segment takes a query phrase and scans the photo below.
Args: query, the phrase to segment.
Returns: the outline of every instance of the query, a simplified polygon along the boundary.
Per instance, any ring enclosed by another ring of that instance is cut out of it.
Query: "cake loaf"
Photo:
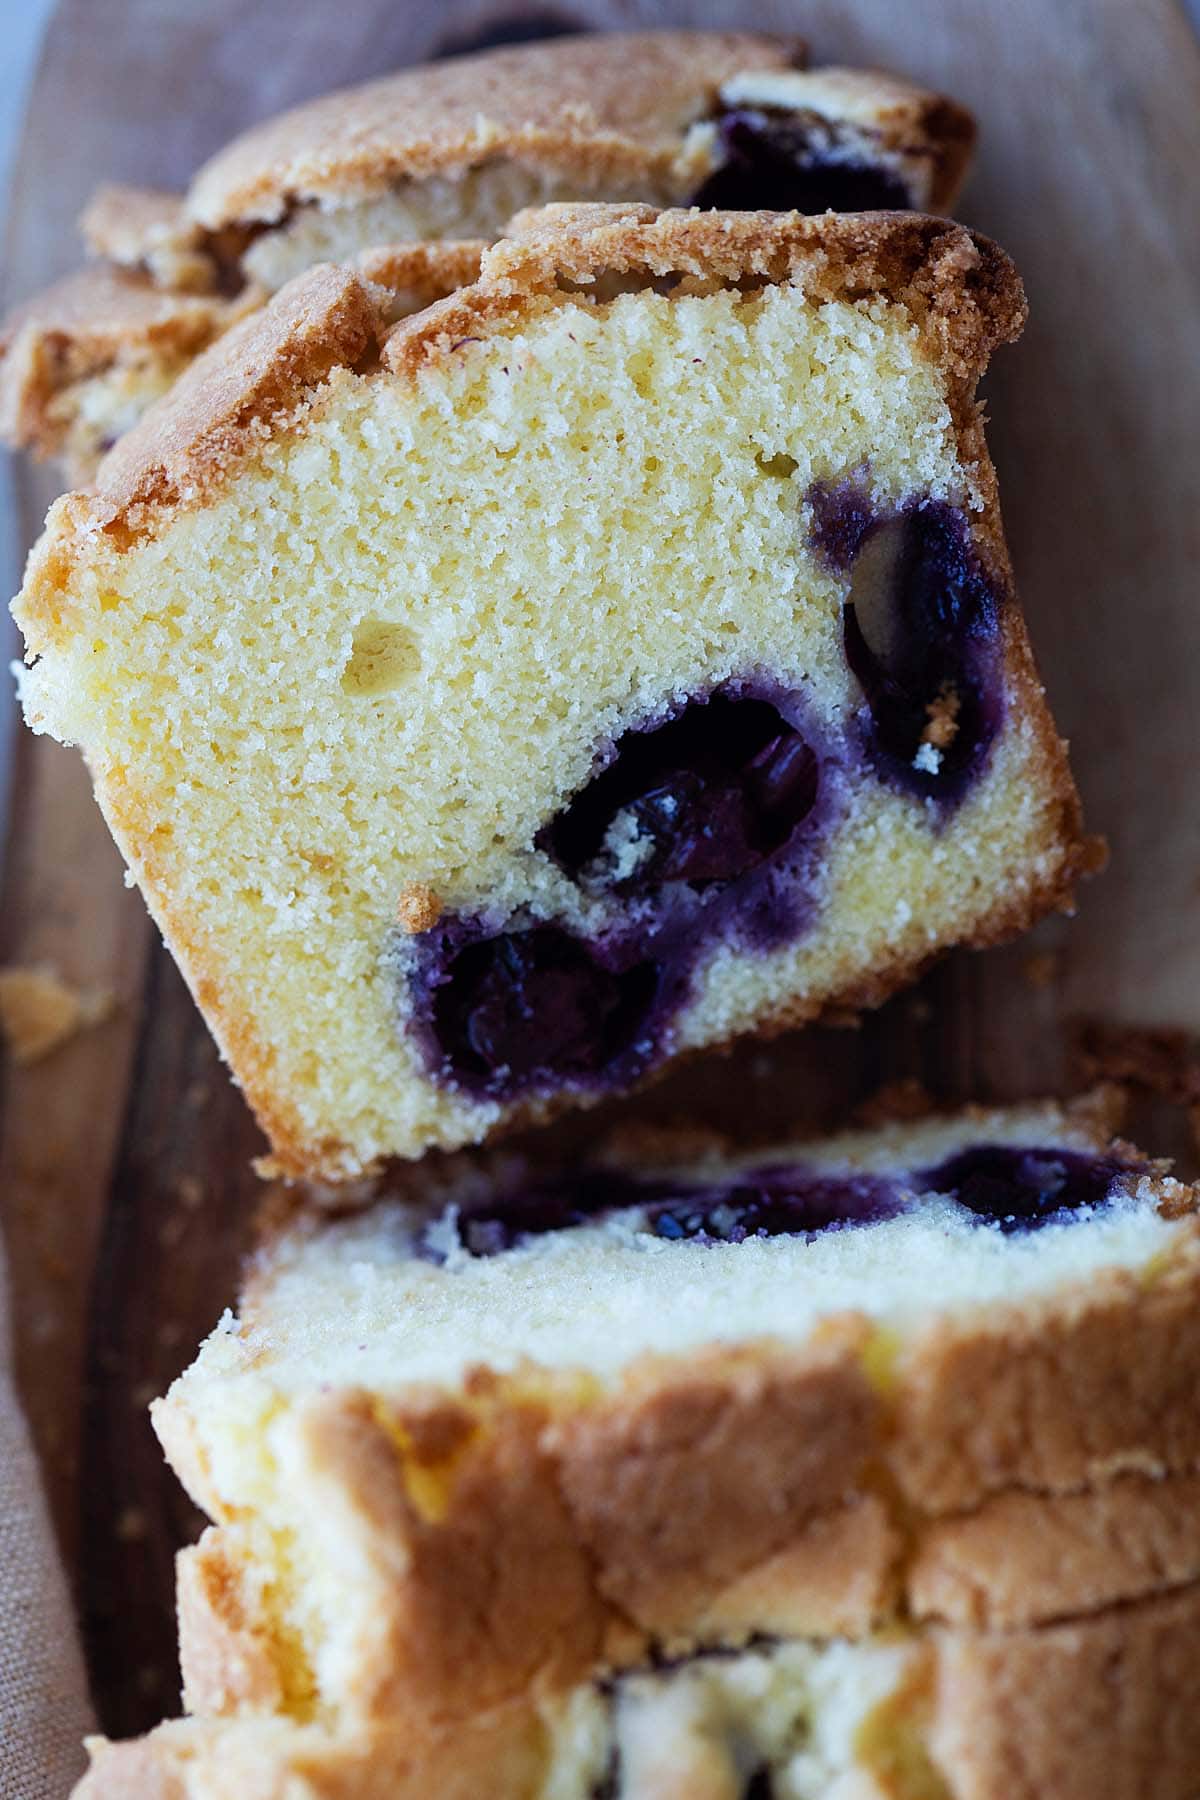
[[[844,69],[802,70],[800,42],[755,34],[664,32],[570,39],[497,51],[412,70],[313,102],[254,128],[201,169],[185,197],[119,186],[102,187],[82,216],[81,227],[96,263],[21,306],[0,330],[0,432],[9,442],[63,459],[73,480],[90,480],[101,455],[172,382],[203,345],[296,274],[322,260],[350,261],[376,247],[497,238],[511,213],[538,200],[597,198],[818,212],[883,206],[948,211],[965,172],[974,133],[969,115],[950,101],[881,72]]]
[[[179,1562],[181,1649],[189,1719],[130,1746],[97,1746],[86,1795],[492,1795],[497,1800],[851,1800],[1101,1800],[1189,1800],[1200,1742],[1195,1632],[1200,1612],[1200,1307],[1196,1195],[1111,1135],[1113,1117],[1101,1095],[1085,1103],[966,1113],[754,1152],[630,1144],[589,1166],[550,1166],[507,1152],[411,1174],[405,1192],[351,1217],[292,1221],[263,1253],[243,1300],[153,1414],[171,1462],[216,1524]]]
[[[1022,289],[1001,251],[957,226],[913,215],[670,213],[603,207],[537,212],[485,255],[480,281],[392,328],[349,270],[310,271],[217,344],[106,461],[96,490],[56,502],[15,608],[31,665],[21,684],[29,723],[83,748],[108,822],[286,1173],[352,1177],[382,1158],[453,1146],[631,1086],[682,1054],[880,1000],[952,943],[990,944],[1063,907],[1093,856],[1015,602],[974,388],[991,350],[1021,326]]]

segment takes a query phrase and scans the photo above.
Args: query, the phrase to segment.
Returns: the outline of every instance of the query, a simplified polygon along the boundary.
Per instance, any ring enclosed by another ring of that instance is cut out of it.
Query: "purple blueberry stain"
[[[982,1144],[958,1152],[939,1165],[921,1172],[916,1178],[923,1188],[948,1196],[980,1222],[1007,1235],[1030,1232],[1052,1223],[1062,1223],[1105,1206],[1139,1170],[1109,1158],[1066,1149]]]
[[[828,1231],[868,1226],[898,1216],[906,1203],[899,1183],[886,1177],[823,1172],[800,1164],[749,1169],[727,1180],[677,1179],[595,1168],[566,1171],[509,1185],[461,1208],[457,1216],[458,1241],[469,1256],[487,1257],[515,1249],[545,1235],[620,1216],[627,1217],[639,1232],[663,1240],[713,1246],[786,1235],[812,1239]],[[440,1228],[431,1235],[429,1243],[444,1241]]]
[[[656,1236],[673,1240],[688,1239],[705,1243],[741,1243],[748,1239],[790,1235],[811,1239],[828,1231],[875,1224],[897,1216],[903,1209],[902,1192],[892,1180],[874,1176],[824,1173],[797,1165],[752,1170],[735,1180],[648,1204],[647,1223]]]
[[[909,187],[899,174],[872,157],[861,133],[850,138],[842,126],[810,110],[794,111],[765,107],[737,107],[723,111],[716,120],[721,160],[694,195],[691,204],[702,209],[798,211],[809,215],[826,211],[907,210],[914,204]]]
[[[845,658],[865,697],[858,724],[862,751],[880,778],[946,810],[959,803],[982,772],[1004,716],[1000,636],[1000,602],[996,586],[980,562],[962,513],[944,501],[919,496],[888,512],[875,507],[859,473],[835,483],[814,483],[807,496],[812,516],[809,544],[828,568],[850,580],[843,612]]]
[[[626,1087],[670,1053],[675,1018],[691,995],[696,968],[717,941],[764,953],[800,936],[818,907],[822,844],[841,802],[842,773],[838,759],[796,694],[758,679],[725,684],[627,732],[598,752],[596,772],[537,836],[536,847],[566,874],[602,925],[587,937],[556,920],[464,918],[450,914],[411,941],[406,953],[414,1035],[435,1080],[480,1097],[508,1100],[527,1094]]]

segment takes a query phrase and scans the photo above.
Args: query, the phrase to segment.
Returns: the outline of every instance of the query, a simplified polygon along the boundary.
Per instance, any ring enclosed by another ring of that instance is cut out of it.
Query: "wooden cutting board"
[[[922,986],[852,1032],[817,1034],[694,1069],[640,1103],[657,1118],[700,1108],[706,1118],[759,1132],[833,1114],[892,1078],[915,1077],[943,1096],[1018,1097],[1069,1079],[1079,1019],[1200,1033],[1200,827],[1194,743],[1200,711],[1200,458],[1194,441],[1200,410],[1200,247],[1193,184],[1200,148],[1200,53],[1184,11],[1167,0],[1067,0],[826,0],[660,5],[651,0],[442,0],[309,0],[61,0],[44,48],[18,162],[5,254],[6,301],[21,297],[78,260],[72,220],[100,177],[181,187],[201,159],[250,122],[316,92],[440,54],[560,29],[680,24],[790,29],[809,36],[815,60],[888,65],[962,97],[980,116],[982,153],[961,214],[1007,246],[1027,278],[1033,318],[1021,346],[1002,355],[989,383],[993,443],[1016,570],[1047,685],[1073,751],[1092,826],[1111,838],[1112,868],[1084,892],[1079,914],[1002,953],[952,959]],[[65,1552],[76,1578],[98,1705],[108,1731],[134,1732],[176,1704],[170,1557],[198,1522],[157,1452],[144,1412],[233,1298],[235,1273],[259,1191],[247,1164],[261,1144],[112,850],[75,756],[20,732],[6,840],[0,960],[54,965],[73,981],[116,991],[116,1016],[34,1067],[6,1070],[0,1124],[0,1187],[15,1293],[18,1368]],[[32,542],[53,484],[19,470],[20,534]]]

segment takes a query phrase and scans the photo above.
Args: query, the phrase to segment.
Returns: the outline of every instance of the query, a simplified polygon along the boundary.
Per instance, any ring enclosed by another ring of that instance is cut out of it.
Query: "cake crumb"
[[[438,922],[443,910],[441,899],[427,885],[415,882],[406,884],[400,891],[396,906],[396,916],[401,929],[409,934],[417,934],[429,930]]]
[[[0,1027],[14,1062],[24,1066],[49,1055],[78,1033],[104,1021],[114,1010],[114,997],[108,989],[78,989],[62,979],[51,967],[13,965],[0,970]]]
[[[940,751],[948,748],[958,733],[958,716],[961,706],[960,696],[951,686],[945,686],[934,700],[929,703],[926,709],[928,721],[922,733],[922,743]]]

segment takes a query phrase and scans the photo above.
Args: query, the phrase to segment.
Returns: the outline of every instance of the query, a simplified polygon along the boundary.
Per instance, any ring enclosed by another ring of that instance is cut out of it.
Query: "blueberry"
[[[403,942],[412,1030],[434,1079],[479,1095],[508,1099],[530,1091],[628,1086],[663,1057],[673,1020],[690,996],[696,967],[714,942],[723,940],[758,954],[798,938],[817,908],[821,874],[820,843],[844,793],[839,759],[813,727],[798,728],[804,700],[756,675],[692,700],[667,722],[625,732],[603,768],[537,835],[535,842],[582,891],[600,924],[587,939],[557,922],[519,928],[445,912],[434,926]]]
[[[847,146],[836,124],[812,112],[789,112],[756,108],[738,108],[723,113],[717,123],[724,159],[693,196],[692,205],[706,209],[798,211],[812,215],[830,209],[841,212],[882,209],[903,210],[913,205],[909,189],[898,175]]]
[[[647,1206],[648,1226],[661,1238],[737,1243],[749,1238],[782,1235],[816,1236],[823,1231],[877,1223],[897,1215],[901,1205],[898,1189],[891,1182],[877,1177],[829,1175],[800,1166],[752,1170],[734,1182],[709,1186]]]
[[[1081,1209],[1103,1206],[1111,1197],[1121,1177],[1131,1172],[1128,1166],[1109,1159],[1063,1149],[982,1145],[965,1150],[915,1177],[920,1187],[950,1196],[973,1215],[1006,1234],[1035,1230],[1051,1221],[1058,1222]]]
[[[495,1255],[539,1235],[574,1228],[619,1210],[638,1205],[662,1190],[657,1184],[618,1172],[592,1169],[552,1175],[502,1191],[496,1191],[460,1211],[459,1232],[464,1249],[476,1256]]]
[[[547,1233],[565,1230],[623,1213],[639,1213],[647,1231],[661,1239],[712,1244],[787,1234],[813,1237],[826,1230],[868,1225],[896,1216],[902,1205],[899,1189],[892,1182],[876,1177],[827,1175],[796,1165],[756,1169],[728,1183],[689,1182],[609,1170],[571,1170],[524,1181],[470,1203],[460,1212],[458,1226],[461,1245],[473,1256],[495,1255]]]
[[[924,798],[954,804],[982,770],[1004,715],[999,648],[1000,605],[996,587],[979,561],[961,512],[944,502],[920,498],[891,513],[878,513],[858,477],[833,484],[814,484],[807,495],[813,516],[810,545],[833,571],[850,576],[850,594],[843,610],[843,648],[866,701],[861,737],[867,758],[880,776]]]
[[[605,967],[589,947],[558,926],[543,925],[469,940],[454,951],[424,984],[432,989],[432,1027],[446,1063],[458,1083],[491,1096],[510,1096],[536,1087],[594,1078],[633,1044],[657,995],[660,972],[651,960],[620,970]]]
[[[609,765],[580,791],[539,837],[539,843],[570,876],[623,896],[644,895],[669,882],[686,882],[700,888],[741,878],[778,852],[815,808],[820,784],[820,763],[811,746],[769,701],[719,693],[692,703],[665,725],[624,734]]]

